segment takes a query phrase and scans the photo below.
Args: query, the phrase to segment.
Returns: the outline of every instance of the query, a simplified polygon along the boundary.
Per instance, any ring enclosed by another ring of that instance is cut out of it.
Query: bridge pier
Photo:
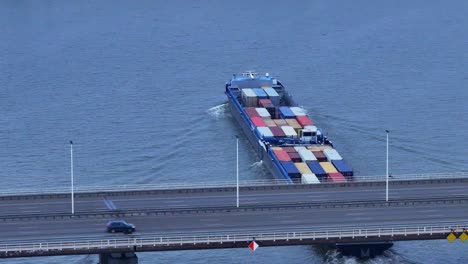
[[[124,252],[122,253],[103,253],[99,254],[99,263],[97,264],[138,264],[138,258],[136,254],[132,252]]]

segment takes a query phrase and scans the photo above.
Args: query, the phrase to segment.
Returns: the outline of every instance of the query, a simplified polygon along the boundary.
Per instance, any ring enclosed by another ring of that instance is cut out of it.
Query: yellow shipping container
[[[318,163],[320,164],[323,169],[324,169],[326,173],[334,173],[338,172],[331,162],[322,162]]]
[[[302,175],[303,174],[312,174],[312,172],[306,163],[302,162],[298,163],[294,163],[296,167]]]
[[[275,123],[276,124],[279,126],[288,125],[286,121],[283,119],[273,119],[273,120]]]
[[[275,120],[269,119],[263,119],[263,120],[267,127],[275,127],[278,125],[273,121]]]
[[[282,150],[282,147],[271,147],[271,148],[273,151],[276,150]]]
[[[332,149],[332,147],[328,145],[321,145],[320,147],[319,145],[320,151],[322,151],[326,149]]]
[[[296,119],[286,119],[286,121],[288,124],[289,125],[294,127],[295,126],[300,126],[300,125]]]
[[[315,152],[320,151],[321,151],[320,146],[308,146],[307,149],[309,149],[311,151],[317,151]]]

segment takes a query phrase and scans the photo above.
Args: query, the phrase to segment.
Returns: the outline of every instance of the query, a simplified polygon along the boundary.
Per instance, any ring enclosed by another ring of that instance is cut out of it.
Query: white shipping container
[[[303,146],[297,146],[293,148],[297,151],[295,152],[298,152],[303,149],[305,150],[307,148]]]
[[[281,126],[281,128],[287,137],[297,137],[297,134],[293,127],[289,126]]]
[[[249,88],[246,88],[242,89],[242,100],[245,106],[248,107],[256,107],[257,105],[257,96],[253,90]]]
[[[335,149],[325,149],[324,148],[323,153],[327,158],[328,161],[337,160],[342,160],[342,158],[339,154]]]
[[[267,137],[274,137],[273,133],[271,131],[268,127],[258,127],[256,128],[259,132],[264,138]]]
[[[304,184],[316,184],[320,183],[319,179],[317,178],[315,174],[302,174],[301,179],[301,183]]]
[[[317,161],[317,160],[315,156],[310,150],[304,149],[303,150],[299,150],[298,153],[301,158],[304,162],[309,161]]]
[[[256,110],[260,117],[261,116],[263,118],[271,118],[271,116],[267,109],[265,108],[256,108]]]
[[[290,107],[290,109],[295,115],[296,116],[306,116],[306,114],[302,108],[298,107]]]
[[[280,99],[279,95],[274,88],[264,88],[264,90],[268,97],[272,102],[275,106],[279,106],[280,104]]]

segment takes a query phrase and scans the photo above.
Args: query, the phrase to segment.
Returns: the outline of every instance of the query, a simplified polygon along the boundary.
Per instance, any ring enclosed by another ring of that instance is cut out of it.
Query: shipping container
[[[290,109],[289,107],[283,106],[279,108],[280,114],[280,116],[284,119],[295,119],[295,115],[294,114]]]
[[[320,162],[311,161],[306,162],[306,163],[314,174],[321,179],[327,176],[327,174],[324,169],[323,169],[319,163]]]
[[[276,146],[272,147],[271,146],[271,150],[274,150],[272,151],[277,150],[281,150],[284,148],[280,147],[274,147]]]
[[[293,162],[285,161],[286,162],[281,162],[281,164],[285,170],[292,179],[300,178],[301,176],[300,172],[299,171],[296,167],[294,163]]]
[[[263,105],[272,105],[272,103],[270,99],[260,99],[259,102],[259,106],[262,107],[266,107]]]
[[[306,114],[304,110],[302,108],[298,107],[290,107],[290,109],[294,114],[296,116],[306,116]]]
[[[286,120],[282,119],[273,119],[273,120],[277,125],[277,126],[281,127],[282,126],[287,125],[287,124]]]
[[[271,116],[269,112],[264,108],[255,108],[260,117],[268,119],[269,118],[271,118]]]
[[[256,117],[256,116],[258,117],[259,116],[258,112],[257,112],[255,107],[245,107],[244,110],[250,118],[251,117]]]
[[[302,161],[306,162],[307,161],[317,161],[317,159],[311,151],[306,149],[300,149],[302,150],[298,150],[298,153],[302,160]]]
[[[256,128],[260,134],[264,138],[274,137],[274,136],[270,129],[269,128],[264,126],[265,127],[258,127]]]
[[[333,149],[333,147],[329,145],[319,145],[319,151],[324,151],[326,149]]]
[[[283,147],[283,151],[284,150],[287,152],[295,152],[297,151],[293,148],[295,147]]]
[[[306,149],[306,147],[302,146],[295,146],[294,149],[297,153],[299,150]]]
[[[323,154],[327,157],[328,161],[337,160],[342,160],[342,158],[339,154],[335,149],[325,149],[324,151],[323,149]]]
[[[334,173],[338,172],[331,162],[319,162],[320,165],[328,175],[330,173]]]
[[[321,151],[320,147],[315,145],[313,146],[309,146],[306,148],[312,151],[312,152]]]
[[[311,173],[312,174],[302,174],[301,177],[301,183],[304,184],[316,184],[320,183],[319,179],[317,178],[315,174]]]
[[[332,163],[338,171],[339,172],[345,176],[353,176],[353,172],[351,168],[348,166],[344,160],[331,160]]]
[[[305,162],[295,162],[294,164],[301,174],[311,174],[312,172],[308,166]]]
[[[269,127],[275,138],[276,137],[284,137],[286,136],[282,129],[276,126],[272,127]]]
[[[310,117],[304,116],[296,116],[296,119],[299,124],[304,128],[306,126],[311,126],[315,125],[313,123],[309,118]]]
[[[298,153],[296,152],[287,152],[289,156],[293,162],[301,162],[302,160]]]
[[[277,127],[276,123],[271,119],[267,119],[269,118],[262,120],[265,122],[266,126],[271,127]]]
[[[346,182],[346,180],[341,173],[337,172],[338,173],[329,173],[328,176],[329,181],[334,182]]]
[[[252,88],[253,92],[255,93],[259,100],[260,99],[268,99],[268,97],[264,90],[260,88]]]
[[[264,88],[265,93],[269,96],[268,97],[272,102],[275,106],[279,106],[280,104],[280,99],[279,95],[276,91],[275,89],[271,88]]]
[[[296,132],[297,133],[299,134],[299,132],[302,128],[302,126],[298,123],[296,119],[286,119],[286,123],[287,122],[289,126],[293,127],[293,128]]]
[[[287,152],[283,150],[273,150],[273,151],[275,155],[278,159],[280,161],[291,161],[291,160]]]
[[[312,152],[316,158],[319,162],[325,162],[327,161],[327,157],[320,151],[312,151]]]
[[[251,117],[251,120],[253,124],[257,127],[265,127],[266,125],[262,118],[257,116],[253,117]]]
[[[281,128],[287,137],[291,137],[295,138],[297,137],[297,133],[294,129],[293,127],[289,126],[281,126]]]
[[[244,104],[244,106],[249,107],[256,107],[258,103],[258,99],[256,94],[252,89],[248,88],[244,88],[243,90],[242,88],[242,100]]]

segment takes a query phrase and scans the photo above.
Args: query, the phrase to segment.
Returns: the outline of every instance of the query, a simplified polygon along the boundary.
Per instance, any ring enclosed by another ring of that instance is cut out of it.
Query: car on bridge
[[[136,228],[134,224],[129,223],[124,220],[115,220],[107,223],[106,230],[107,232],[112,233],[118,232],[122,232],[127,234],[135,232]]]

